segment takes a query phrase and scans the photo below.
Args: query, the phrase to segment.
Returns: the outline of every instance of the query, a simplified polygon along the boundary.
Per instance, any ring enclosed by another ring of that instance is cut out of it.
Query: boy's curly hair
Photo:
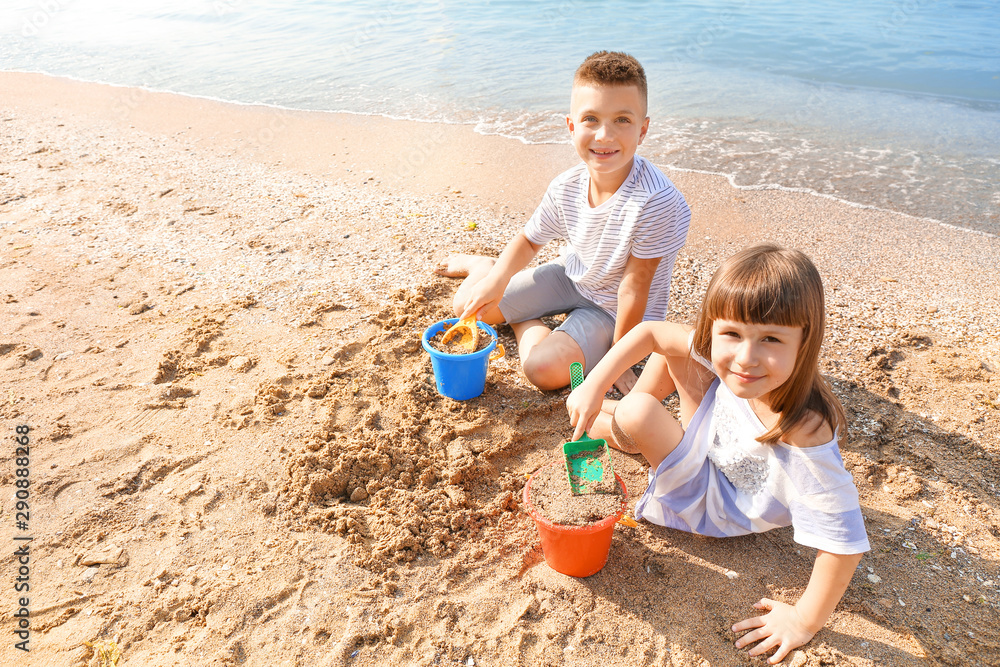
[[[586,58],[576,71],[573,82],[574,85],[587,84],[603,86],[618,86],[635,85],[639,90],[642,100],[646,104],[648,92],[646,76],[643,67],[633,56],[620,52],[602,51],[593,53]]]

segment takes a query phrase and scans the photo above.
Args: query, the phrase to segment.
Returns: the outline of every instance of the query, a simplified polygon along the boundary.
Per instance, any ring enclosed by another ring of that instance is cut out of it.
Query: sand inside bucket
[[[441,342],[447,330],[445,329],[432,336],[428,341],[433,348],[442,352],[450,354],[469,354],[483,350],[490,346],[494,340],[493,336],[489,335],[486,331],[480,330],[476,350],[468,350],[460,344],[460,340],[458,336],[447,342]]]
[[[623,495],[620,486],[615,484],[613,492],[573,495],[571,490],[564,465],[547,465],[540,469],[532,479],[529,492],[532,505],[541,516],[553,523],[564,525],[585,525],[594,523],[619,512],[621,508]]]

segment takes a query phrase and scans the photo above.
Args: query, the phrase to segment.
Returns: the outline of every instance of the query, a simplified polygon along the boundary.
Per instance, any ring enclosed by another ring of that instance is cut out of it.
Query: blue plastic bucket
[[[489,346],[482,350],[467,354],[454,354],[446,353],[434,348],[429,341],[440,332],[452,326],[458,319],[454,318],[440,321],[426,329],[422,337],[422,346],[430,354],[438,392],[442,395],[455,400],[467,400],[483,394],[491,354],[497,346],[497,335],[494,329],[481,321],[477,323],[480,329],[493,337]]]

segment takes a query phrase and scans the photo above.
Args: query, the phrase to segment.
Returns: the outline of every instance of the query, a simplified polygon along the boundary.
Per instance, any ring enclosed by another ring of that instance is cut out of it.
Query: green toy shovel
[[[578,440],[566,442],[563,446],[567,475],[573,495],[597,493],[612,493],[618,490],[606,441],[602,439],[592,439],[585,434]],[[570,365],[571,389],[576,389],[584,380],[582,364],[575,362]]]

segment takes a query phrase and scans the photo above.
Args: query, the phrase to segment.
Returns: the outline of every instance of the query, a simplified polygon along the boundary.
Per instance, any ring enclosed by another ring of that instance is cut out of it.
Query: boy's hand
[[[510,241],[486,275],[475,283],[464,305],[460,318],[476,315],[480,319],[491,319],[497,322],[502,322],[503,318],[498,306],[512,276],[527,266],[542,246],[529,241],[522,230]]]
[[[749,650],[749,656],[762,655],[776,648],[774,655],[767,660],[771,664],[778,664],[792,650],[809,642],[816,633],[806,626],[795,607],[778,601],[763,598],[753,606],[761,610],[768,609],[769,613],[741,621],[732,627],[733,633],[756,628],[739,638],[735,643],[736,648],[742,648],[761,640],[756,646]]]
[[[503,296],[506,283],[498,283],[492,275],[487,275],[474,286],[468,299],[460,319],[474,315],[478,317],[482,314],[488,313],[493,309],[497,307]]]

